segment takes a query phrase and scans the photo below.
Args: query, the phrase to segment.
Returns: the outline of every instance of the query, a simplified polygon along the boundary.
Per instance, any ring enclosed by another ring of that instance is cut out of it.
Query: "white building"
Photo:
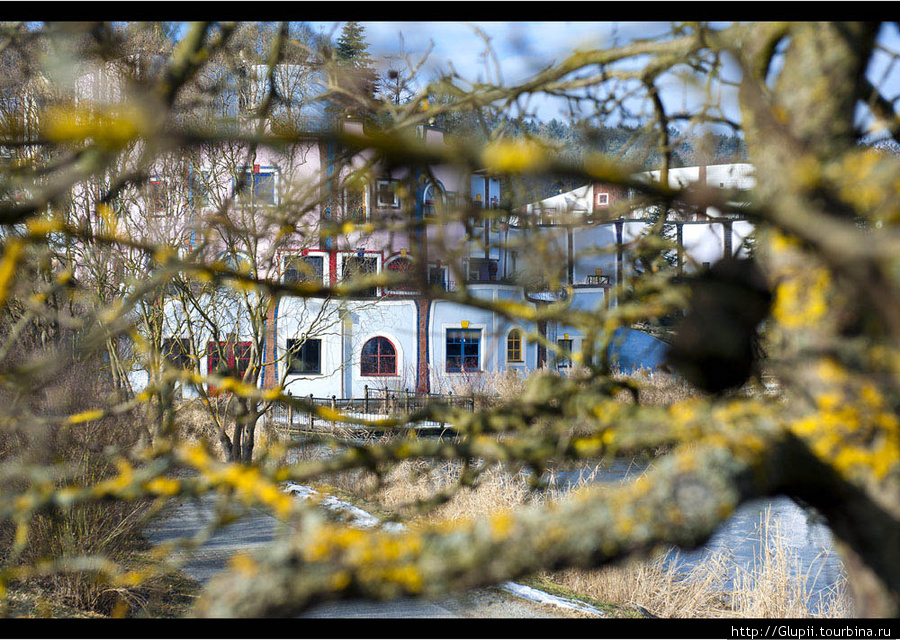
[[[539,305],[556,298],[558,291],[536,291],[531,275],[556,272],[558,285],[571,285],[574,308],[600,312],[613,306],[631,270],[631,243],[649,230],[649,213],[636,206],[628,189],[595,183],[525,206],[520,214],[467,227],[464,216],[441,217],[441,212],[501,207],[500,179],[483,173],[467,173],[450,166],[433,166],[428,171],[376,162],[370,149],[344,154],[332,136],[323,136],[325,110],[315,99],[315,79],[292,66],[276,77],[284,92],[296,80],[302,99],[297,110],[277,114],[273,120],[304,133],[288,147],[211,146],[189,158],[159,159],[146,182],[117,196],[116,208],[123,222],[150,240],[178,245],[186,254],[202,249],[206,259],[219,258],[233,266],[246,260],[260,278],[336,288],[353,274],[419,272],[419,284],[398,289],[376,286],[352,298],[279,296],[254,326],[239,303],[224,297],[187,308],[174,299],[167,301],[162,346],[174,362],[197,361],[201,372],[244,376],[254,353],[262,364],[258,383],[266,387],[281,385],[294,396],[359,397],[366,387],[446,392],[455,382],[510,369],[524,373],[546,366],[564,369],[572,366],[571,354],[582,353],[584,337],[571,327],[550,323],[513,325],[500,314],[434,296],[440,290],[464,290],[480,299]],[[711,264],[726,254],[739,254],[752,226],[738,217],[716,218],[719,212],[708,209],[671,223],[680,245],[679,268],[689,270]],[[754,187],[750,165],[673,168],[668,174],[671,186],[701,185],[740,192]],[[99,227],[104,221],[90,217],[110,186],[101,180],[74,194],[91,222]],[[255,245],[242,247],[229,242],[228,228],[208,223],[225,210],[239,228],[252,228]],[[413,137],[415,144],[436,148],[446,144],[441,130],[420,126]],[[97,91],[102,75],[79,85],[87,100],[114,101],[117,91]],[[284,236],[277,212],[286,208],[303,211],[294,232]],[[632,352],[634,364],[658,362],[661,345],[650,342],[646,358]],[[236,112],[252,107],[254,92],[234,94]],[[341,121],[341,131],[365,138],[361,122]],[[554,355],[532,338],[541,335],[568,355]],[[658,180],[659,172],[648,172],[637,179]],[[627,336],[630,344],[644,343],[644,336]]]

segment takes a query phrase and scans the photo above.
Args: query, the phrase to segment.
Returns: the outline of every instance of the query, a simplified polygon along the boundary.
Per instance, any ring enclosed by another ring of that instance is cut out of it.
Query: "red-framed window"
[[[399,278],[403,278],[401,282],[391,285],[390,289],[392,292],[403,293],[415,292],[416,288],[411,281],[413,276],[414,264],[412,258],[400,256],[387,263],[386,267],[389,273],[394,274]]]
[[[146,191],[147,195],[146,199],[147,203],[148,211],[152,213],[163,213],[167,211],[169,202],[168,197],[168,189],[166,181],[162,179],[153,179],[148,182]]]
[[[361,374],[369,376],[388,376],[397,374],[397,354],[394,345],[387,339],[383,337],[376,337],[369,340],[363,345],[361,361]]]
[[[221,342],[209,341],[207,348],[207,373],[238,378],[242,378],[249,367],[251,357],[252,343],[248,341],[242,342]]]
[[[308,282],[318,284],[322,284],[324,280],[324,276],[325,268],[324,263],[325,257],[320,255],[292,255],[284,257],[283,282],[287,284],[296,284],[302,282]]]
[[[378,258],[374,256],[359,255],[355,254],[346,256],[343,259],[342,278],[345,283],[355,279],[378,273]],[[362,297],[374,297],[378,295],[378,287],[376,286],[357,291],[355,295]]]

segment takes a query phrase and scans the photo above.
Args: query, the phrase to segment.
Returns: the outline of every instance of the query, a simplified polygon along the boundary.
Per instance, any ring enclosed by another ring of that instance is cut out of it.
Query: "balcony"
[[[610,286],[610,275],[597,275],[589,275],[586,277],[585,284],[589,285],[598,286]]]

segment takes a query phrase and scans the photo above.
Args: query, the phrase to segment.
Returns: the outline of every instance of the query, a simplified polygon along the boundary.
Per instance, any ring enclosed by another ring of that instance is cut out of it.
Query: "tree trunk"
[[[255,411],[253,411],[248,414],[245,424],[245,437],[242,444],[241,457],[242,464],[250,464],[252,461],[252,457],[255,441],[255,429],[260,415]]]

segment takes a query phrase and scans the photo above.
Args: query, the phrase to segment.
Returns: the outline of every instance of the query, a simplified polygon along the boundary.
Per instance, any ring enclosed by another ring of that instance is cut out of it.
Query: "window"
[[[190,174],[190,191],[194,210],[199,211],[210,207],[210,186],[211,175],[209,172],[195,171]]]
[[[243,180],[236,180],[236,188],[241,187],[236,194],[241,201],[249,204],[270,205],[277,205],[276,194],[276,172],[274,168],[261,169],[259,165],[254,165],[252,169],[248,168],[244,170]]]
[[[430,266],[428,270],[428,284],[433,287],[436,287],[442,290],[448,290],[447,274],[447,270],[445,267],[435,266]]]
[[[605,207],[609,205],[609,193],[605,192],[600,192],[596,194],[596,205],[598,206]]]
[[[243,253],[231,250],[220,254],[219,259],[225,268],[234,271],[249,271],[251,267],[251,263],[248,257]]]
[[[384,179],[376,180],[376,203],[379,208],[399,208],[401,205],[398,190],[398,183],[396,180]]]
[[[467,372],[480,370],[480,356],[481,330],[458,329],[449,329],[446,334],[446,372]]]
[[[288,358],[287,369],[288,373],[305,375],[312,374],[320,374],[322,370],[321,361],[321,339],[305,338],[307,339],[287,339],[287,346]]]
[[[368,257],[355,255],[345,257],[343,261],[342,279],[346,282],[353,279],[377,273],[377,258],[373,256]],[[367,297],[377,296],[377,287],[370,287],[359,291],[355,295]]]
[[[294,255],[284,257],[283,282],[287,284],[294,284],[302,282],[306,282],[322,284],[324,280],[324,256]]]
[[[507,339],[507,362],[523,362],[522,351],[522,338],[521,331],[517,329],[514,329],[509,332]]]
[[[154,179],[147,184],[146,199],[148,211],[152,213],[159,213],[166,212],[168,208],[168,194],[166,182],[160,179]]]
[[[381,337],[377,337],[369,340],[363,345],[361,361],[361,374],[369,376],[379,376],[396,375],[397,371],[397,357],[395,348],[391,342],[385,338]]]
[[[408,257],[399,257],[387,263],[386,267],[389,273],[393,275],[399,281],[391,285],[391,290],[400,293],[408,293],[415,292],[416,289],[412,281],[413,275],[414,264],[412,259]]]
[[[437,203],[448,204],[447,194],[441,186],[431,183],[426,186],[423,193],[423,216],[434,216],[436,211],[435,207]]]
[[[192,341],[188,338],[165,338],[162,344],[162,354],[165,362],[177,368],[187,370],[192,369],[192,360],[193,346]]]
[[[349,186],[344,190],[343,217],[344,221],[359,222],[364,222],[367,216],[368,190],[365,184],[358,184],[360,185]]]
[[[556,341],[559,348],[559,351],[556,356],[557,369],[567,369],[571,368],[572,363],[571,359],[573,347],[573,340],[569,339],[560,339]]]
[[[95,217],[97,228],[104,232],[109,232],[110,228],[111,220],[120,218],[125,211],[125,207],[121,198],[117,196],[111,198],[109,193],[104,193],[102,189],[97,189],[93,194],[95,205]],[[157,205],[152,204],[151,208]]]
[[[252,343],[248,341],[244,342],[221,342],[209,341],[207,349],[207,367],[208,373],[231,377],[242,378],[249,367],[252,348]]]
[[[498,278],[499,265],[497,260],[493,260],[481,258],[470,258],[468,265],[469,280],[474,281],[496,281]]]

